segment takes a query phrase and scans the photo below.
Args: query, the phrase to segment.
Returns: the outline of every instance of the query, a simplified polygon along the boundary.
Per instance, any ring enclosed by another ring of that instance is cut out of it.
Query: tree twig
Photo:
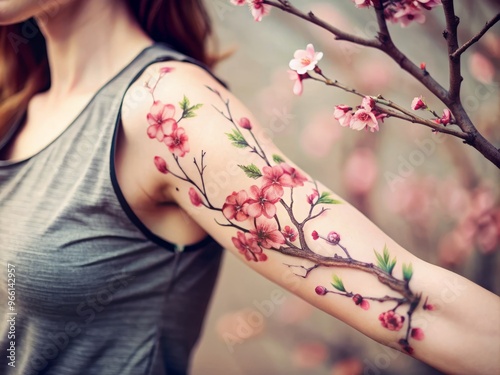
[[[456,102],[460,102],[460,93],[461,83],[463,79],[461,73],[460,55],[453,59],[452,56],[459,48],[458,41],[458,36],[457,32],[459,20],[455,13],[453,0],[444,0],[442,1],[446,22],[446,29],[443,33],[443,35],[446,40],[448,48],[449,62],[449,100]]]
[[[455,52],[450,55],[450,57],[452,60],[457,58],[462,54],[471,46],[479,40],[493,25],[499,21],[500,21],[500,13],[497,13],[490,21],[486,22],[486,23],[482,29],[473,37],[456,50]]]

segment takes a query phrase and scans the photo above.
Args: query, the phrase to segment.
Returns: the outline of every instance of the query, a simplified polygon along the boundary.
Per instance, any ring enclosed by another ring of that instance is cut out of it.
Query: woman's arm
[[[202,69],[190,64],[170,62],[156,65],[130,89],[124,103],[124,135],[134,151],[135,165],[140,165],[138,178],[147,180],[148,195],[161,202],[172,199],[214,238],[259,273],[379,342],[407,353],[445,372],[461,374],[484,374],[500,372],[500,298],[460,276],[420,260],[393,241],[356,209],[300,169],[274,146],[256,120],[240,102]]]

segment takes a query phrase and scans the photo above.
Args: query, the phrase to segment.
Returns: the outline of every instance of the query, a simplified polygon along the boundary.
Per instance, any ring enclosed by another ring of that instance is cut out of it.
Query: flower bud
[[[325,295],[327,293],[327,289],[323,286],[318,286],[315,288],[315,292],[319,295]]]
[[[252,126],[249,119],[245,117],[242,117],[239,121],[239,125],[243,128],[248,130],[252,129]]]
[[[359,294],[355,294],[352,298],[355,304],[357,305],[361,304],[361,303],[363,300],[362,296]]]
[[[332,231],[328,233],[327,237],[327,241],[332,244],[335,245],[337,245],[338,244],[340,240],[340,236],[337,232],[333,231]]]
[[[318,233],[316,232],[318,231],[314,231],[311,233],[313,240],[317,240],[319,237]]]

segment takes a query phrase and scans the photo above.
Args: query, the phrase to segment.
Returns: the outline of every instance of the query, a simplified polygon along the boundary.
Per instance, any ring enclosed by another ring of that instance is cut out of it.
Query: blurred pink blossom
[[[468,60],[469,71],[474,78],[480,82],[486,84],[491,84],[495,76],[496,70],[494,64],[486,57],[482,54],[478,52],[473,52],[470,56]]]
[[[327,156],[331,150],[333,145],[341,136],[341,128],[332,125],[331,113],[325,110],[318,113],[312,117],[303,130],[299,138],[302,150],[310,157],[321,158]]]
[[[353,195],[366,195],[372,190],[378,175],[378,167],[376,157],[371,149],[364,147],[358,147],[352,152],[348,158],[343,171],[343,180],[346,190],[350,192]]]
[[[327,359],[328,351],[326,346],[323,342],[315,341],[305,342],[300,344],[293,350],[292,355],[292,361],[298,368],[312,369],[316,368],[322,364]]]
[[[334,364],[331,370],[330,375],[362,375],[364,367],[363,363],[357,358],[349,358],[338,361]]]

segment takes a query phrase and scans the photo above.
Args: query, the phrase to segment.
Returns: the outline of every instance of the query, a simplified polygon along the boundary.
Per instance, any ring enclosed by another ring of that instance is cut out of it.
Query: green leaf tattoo
[[[396,257],[394,257],[391,261],[389,251],[386,245],[385,244],[383,251],[383,255],[382,255],[375,250],[374,251],[377,259],[377,263],[379,267],[392,276],[392,272],[396,264]]]
[[[228,137],[229,139],[232,143],[232,145],[238,148],[244,148],[249,146],[249,145],[241,133],[242,132],[236,131],[238,130],[233,130],[232,133],[225,133]]]
[[[200,103],[191,106],[189,99],[184,95],[183,99],[182,100],[179,104],[183,112],[181,116],[181,120],[183,118],[191,118],[196,116],[196,115],[195,111],[199,109],[204,105]]]
[[[245,173],[249,178],[256,179],[260,178],[262,175],[262,174],[259,168],[254,164],[251,164],[247,166],[242,165],[238,165]]]
[[[338,200],[334,199],[330,197],[332,195],[328,192],[322,192],[316,203],[317,204],[341,204],[342,202]]]
[[[346,292],[343,282],[341,279],[341,278],[334,274],[333,277],[333,281],[331,284],[334,288],[342,292]]]
[[[285,161],[280,155],[274,154],[273,154],[272,157],[273,161],[278,164],[286,162]]]
[[[402,265],[403,275],[404,280],[408,282],[411,280],[413,274],[413,270],[412,263],[409,263],[407,266],[404,262]]]

